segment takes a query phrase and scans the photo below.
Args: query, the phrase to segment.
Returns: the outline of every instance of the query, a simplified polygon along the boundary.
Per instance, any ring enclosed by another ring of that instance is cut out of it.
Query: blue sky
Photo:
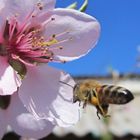
[[[131,73],[140,72],[140,67],[139,70],[136,66],[136,60],[138,55],[137,48],[140,44],[140,0],[89,0],[89,5],[87,10],[86,11],[88,14],[93,16],[97,18],[101,25],[101,34],[100,39],[97,45],[89,54],[82,58],[78,60],[64,64],[55,64],[54,66],[62,69],[73,75],[99,75],[108,74],[108,70],[110,66],[111,67],[116,70],[117,70],[121,73]],[[65,7],[75,1],[73,0],[57,0],[57,7]],[[78,4],[79,7],[84,0],[77,0]]]

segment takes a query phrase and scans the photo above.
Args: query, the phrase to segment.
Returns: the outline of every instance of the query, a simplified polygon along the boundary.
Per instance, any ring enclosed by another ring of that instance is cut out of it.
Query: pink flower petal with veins
[[[60,126],[69,126],[75,124],[79,119],[79,106],[78,104],[74,104],[72,103],[73,93],[73,88],[60,82],[61,80],[64,82],[69,83],[73,87],[75,83],[71,77],[67,74],[65,74],[60,71],[50,67],[43,65],[38,67],[32,68],[28,68],[28,72],[25,79],[24,78],[23,83],[19,91],[19,96],[21,100],[28,110],[30,112],[38,119],[46,119],[50,121],[54,124],[56,124]]]
[[[53,51],[57,58],[68,61],[76,59],[82,56],[87,54],[97,43],[100,33],[100,25],[98,21],[94,18],[84,13],[78,12],[77,10],[67,9],[59,9],[61,8],[53,10],[52,14],[52,18],[56,19],[50,23],[52,24],[47,24],[45,32],[46,36],[51,36],[49,35],[55,34],[58,41],[59,42],[55,45],[53,46],[62,46],[62,49],[59,51],[54,49],[54,51]]]

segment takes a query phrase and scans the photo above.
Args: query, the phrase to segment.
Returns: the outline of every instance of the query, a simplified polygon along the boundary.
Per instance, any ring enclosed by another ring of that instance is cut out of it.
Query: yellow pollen
[[[48,47],[57,43],[59,43],[57,42],[59,41],[54,38],[48,41],[44,41],[44,37],[43,36],[39,38],[35,37],[32,38],[32,44],[33,48],[35,46],[45,47],[48,46]],[[61,45],[59,48],[62,49]]]
[[[99,104],[98,99],[94,97],[91,99],[91,103],[96,106]]]
[[[59,41],[54,38],[50,40],[45,42],[41,42],[41,46],[50,46],[55,44],[58,43],[58,42]]]

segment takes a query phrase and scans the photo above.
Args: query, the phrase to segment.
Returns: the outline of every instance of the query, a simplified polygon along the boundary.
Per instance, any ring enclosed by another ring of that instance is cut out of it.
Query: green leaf
[[[85,12],[85,11],[87,8],[88,4],[88,0],[85,0],[81,7],[79,9],[80,12]]]
[[[76,9],[77,7],[77,2],[75,2],[73,3],[67,7],[65,8],[72,9]]]
[[[20,75],[21,79],[23,79],[27,72],[26,66],[24,64],[17,60],[11,59],[9,61],[10,66],[11,65],[15,71],[18,71],[16,72]]]

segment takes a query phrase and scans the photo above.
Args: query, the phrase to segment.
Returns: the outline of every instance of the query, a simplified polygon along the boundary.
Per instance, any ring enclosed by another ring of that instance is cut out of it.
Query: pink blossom
[[[100,25],[96,19],[86,14],[74,10],[58,8],[59,9],[54,9],[55,4],[55,0],[23,0],[1,0],[0,3],[0,65],[0,74],[1,78],[0,83],[0,96],[4,95],[11,96],[11,99],[6,107],[1,109],[0,114],[5,117],[0,118],[6,120],[1,129],[5,127],[8,122],[18,134],[25,136],[32,136],[32,133],[37,132],[35,137],[41,137],[48,134],[52,130],[54,125],[57,125],[65,127],[75,124],[79,119],[79,108],[78,104],[72,104],[72,95],[73,89],[70,87],[59,82],[62,81],[73,86],[75,83],[71,77],[60,70],[52,68],[47,65],[49,62],[58,62],[62,63],[80,58],[88,53],[96,44],[99,37],[100,29]],[[30,124],[34,123],[32,129]],[[26,109],[22,106],[26,106]]]

